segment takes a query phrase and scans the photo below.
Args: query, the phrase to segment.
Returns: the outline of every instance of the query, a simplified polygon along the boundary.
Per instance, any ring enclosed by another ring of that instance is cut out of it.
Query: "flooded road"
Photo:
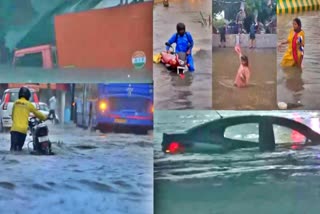
[[[292,20],[297,17],[301,19],[303,29],[305,33],[305,49],[302,72],[297,68],[281,68],[280,63],[286,50],[286,46],[283,46],[282,50],[278,52],[277,61],[278,68],[277,83],[277,93],[278,101],[295,104],[301,109],[306,109],[315,110],[319,109],[320,104],[320,100],[316,98],[320,92],[320,42],[319,38],[320,32],[320,11],[316,12],[312,12],[300,13],[296,15],[287,14],[278,16],[278,39],[279,41],[287,39],[289,32],[292,27]]]
[[[320,150],[320,146],[309,147],[302,150],[278,149],[272,153],[261,153],[256,149],[242,149],[223,154],[200,154],[164,155],[161,151],[162,132],[170,133],[182,131],[203,123],[220,118],[215,111],[158,111],[155,115],[155,169],[155,214],[161,214],[165,213],[176,214],[182,213],[189,214],[197,213],[216,214],[232,214],[236,213],[257,214],[283,213],[298,214],[304,213],[307,206],[309,214],[315,214],[319,213],[319,208]],[[219,111],[222,116],[229,116],[253,114],[270,115],[285,117],[297,120],[306,124],[314,130],[320,133],[320,112],[285,112],[267,111],[263,112]],[[285,141],[291,138],[291,131],[281,129],[277,126],[274,131],[279,134],[276,139]],[[239,135],[238,131],[234,132],[234,136]]]
[[[213,67],[213,86],[212,90],[213,98],[213,109],[254,109],[269,110],[276,109],[276,53],[276,49],[257,49],[251,50],[246,48],[242,48],[243,54],[248,56],[249,60],[249,66],[251,73],[251,79],[247,88],[238,88],[233,86],[234,81],[240,64],[238,55],[236,53],[233,48],[214,48],[212,61]]]
[[[164,43],[176,32],[176,24],[183,21],[186,25],[186,30],[192,34],[195,44],[193,50],[193,54],[195,66],[195,70],[194,74],[188,73],[183,80],[176,75],[170,74],[162,64],[154,64],[153,69],[155,85],[155,109],[212,109],[212,65],[211,61],[212,55],[212,51],[211,26],[202,26],[201,21],[202,20],[200,11],[206,19],[211,13],[212,0],[200,0],[196,1],[188,0],[172,0],[169,7],[165,8],[162,4],[155,4],[154,9],[154,49],[154,55],[166,49]]]
[[[28,154],[26,144],[22,154],[9,154],[9,133],[0,135],[0,213],[26,213],[39,214],[44,212],[49,213],[109,213],[122,214],[126,213],[143,214],[153,213],[153,159],[152,136],[138,136],[130,134],[100,134],[82,130],[70,125],[62,127],[54,127],[50,125],[50,140],[54,142],[53,149],[55,156],[33,156]]]
[[[13,68],[7,65],[0,65],[0,83],[17,83],[26,82],[31,83],[37,82],[58,83],[89,83],[97,83],[106,82],[110,83],[114,82],[118,83],[125,82],[148,83],[152,82],[152,70],[139,70],[111,69],[107,70],[99,69],[77,69],[73,68],[63,69],[44,69],[37,67],[19,67]]]

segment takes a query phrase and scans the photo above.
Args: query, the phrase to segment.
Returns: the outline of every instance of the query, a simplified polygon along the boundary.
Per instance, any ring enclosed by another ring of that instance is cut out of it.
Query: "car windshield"
[[[40,106],[40,110],[45,111],[49,111],[49,109],[47,105],[45,104],[40,104],[39,108]]]
[[[4,94],[2,101],[5,101],[5,98],[7,94],[9,94],[9,98],[8,102],[16,102],[14,101],[18,100],[18,92],[8,92]],[[29,101],[32,102],[34,102],[34,93],[31,93],[31,96]]]

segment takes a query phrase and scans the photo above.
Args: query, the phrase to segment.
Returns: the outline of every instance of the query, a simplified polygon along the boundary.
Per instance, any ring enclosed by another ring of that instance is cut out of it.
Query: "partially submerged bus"
[[[98,84],[85,89],[81,97],[75,98],[75,113],[76,111],[75,120],[77,125],[82,127],[96,129],[104,132],[108,132],[121,130],[139,133],[145,133],[149,130],[153,129],[153,84],[143,83],[112,83],[108,84]]]

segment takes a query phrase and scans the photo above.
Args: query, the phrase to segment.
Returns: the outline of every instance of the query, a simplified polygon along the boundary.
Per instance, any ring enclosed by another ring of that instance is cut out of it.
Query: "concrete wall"
[[[320,0],[278,0],[277,3],[277,14],[288,13],[295,13],[299,12],[316,10],[320,10]]]
[[[141,3],[110,8],[93,10],[77,13],[66,14],[55,17],[56,44],[58,57],[58,62],[60,67],[71,66],[87,69],[93,68],[114,69],[133,69],[132,60],[133,53],[137,51],[142,51],[146,54],[147,61],[145,68],[151,71],[153,64],[152,58],[153,50],[153,2]]]
[[[277,46],[277,35],[275,34],[256,34],[256,47],[259,48],[276,48]],[[236,34],[228,34],[230,35],[226,35],[226,46],[229,47],[234,47],[236,43]],[[249,35],[247,34],[243,34],[241,35],[240,36],[240,43],[242,47],[249,47]],[[212,39],[212,43],[213,47],[219,47],[220,41],[220,35],[218,34],[213,34]]]

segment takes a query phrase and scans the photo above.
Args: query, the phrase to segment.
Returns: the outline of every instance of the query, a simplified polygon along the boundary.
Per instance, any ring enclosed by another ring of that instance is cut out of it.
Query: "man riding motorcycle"
[[[21,87],[18,95],[19,99],[14,103],[12,111],[12,125],[10,133],[11,135],[11,146],[10,151],[21,151],[25,141],[28,129],[28,124],[29,114],[32,113],[38,118],[41,120],[45,120],[48,118],[47,117],[37,110],[31,102],[29,102],[30,96],[31,98],[31,93],[29,89],[25,87]]]
[[[185,24],[181,23],[178,23],[176,29],[177,29],[177,33],[174,34],[168,41],[169,45],[171,45],[174,43],[176,43],[176,52],[183,52],[187,54],[187,61],[188,67],[190,72],[193,72],[195,70],[194,63],[192,55],[192,49],[194,45],[194,42],[192,37],[190,33],[188,32],[186,32],[186,28]],[[169,53],[170,46],[166,46],[167,53],[168,51]]]

